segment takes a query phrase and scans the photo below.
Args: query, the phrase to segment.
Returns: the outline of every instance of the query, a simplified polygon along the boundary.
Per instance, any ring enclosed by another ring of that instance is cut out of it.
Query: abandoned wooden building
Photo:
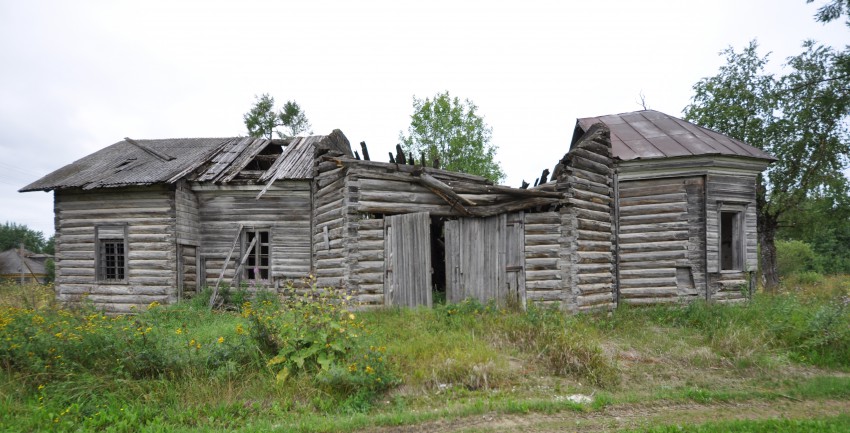
[[[430,306],[436,293],[452,302],[468,298],[555,303],[570,311],[614,308],[619,302],[650,303],[703,299],[725,301],[748,297],[756,264],[755,179],[773,157],[736,140],[652,110],[578,120],[569,151],[555,165],[550,182],[543,178],[532,188],[501,187],[477,176],[443,170],[399,153],[392,163],[370,161],[364,143],[362,160],[342,133],[281,140],[254,138],[135,140],[128,138],[43,177],[20,191],[54,191],[56,240],[56,289],[59,300],[71,303],[86,299],[112,313],[128,312],[154,301],[168,304],[194,294],[201,286],[238,285],[280,290],[314,275],[316,285],[346,290],[365,307],[387,305]]]

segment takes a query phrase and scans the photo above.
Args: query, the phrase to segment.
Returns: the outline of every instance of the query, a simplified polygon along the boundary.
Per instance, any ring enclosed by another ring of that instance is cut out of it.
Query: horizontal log
[[[620,223],[619,230],[621,236],[624,234],[639,233],[660,232],[683,231],[687,233],[689,229],[689,222],[684,219],[672,222],[658,223],[626,224]]]
[[[666,304],[675,303],[679,302],[679,298],[670,296],[672,297],[651,297],[631,298],[627,298],[621,297],[620,300],[621,303],[632,305],[659,305]]]
[[[661,278],[676,279],[676,268],[655,268],[653,269],[621,269],[619,273],[621,280],[632,278]]]
[[[613,284],[613,275],[609,272],[607,273],[582,273],[578,274],[578,284],[596,284],[600,283]]]
[[[561,271],[556,269],[549,269],[547,270],[539,270],[529,271],[527,270],[525,274],[526,282],[533,281],[556,280],[561,280]]]
[[[688,213],[688,207],[687,203],[681,202],[676,203],[648,204],[629,206],[621,206],[619,212],[621,220],[625,217],[644,215],[655,215],[675,213]]]
[[[613,254],[609,252],[584,252],[580,251],[576,253],[578,263],[600,263],[611,262],[613,259]]]
[[[687,260],[687,250],[680,250],[678,251],[664,251],[642,252],[622,252],[619,254],[621,263],[630,262],[651,262],[663,260]],[[662,266],[656,265],[657,268]]]
[[[646,215],[642,215],[620,216],[619,221],[621,228],[629,225],[648,224],[654,224],[674,222],[683,221],[687,222],[688,218],[687,213],[674,212],[672,213],[662,213]]]
[[[675,193],[656,194],[628,197],[621,197],[619,202],[621,211],[624,208],[633,206],[657,204],[674,203],[684,203],[689,200],[689,196],[684,192],[673,192]],[[699,200],[701,203],[701,196]]]
[[[675,276],[674,277],[630,278],[624,278],[621,274],[620,285],[620,289],[629,288],[642,288],[665,287],[677,287],[677,280]]]
[[[583,295],[598,293],[609,293],[609,294],[613,292],[613,283],[590,283],[586,284],[577,284],[576,286],[582,296]]]
[[[619,237],[620,245],[650,242],[658,242],[684,240],[688,240],[690,237],[688,231],[684,230],[670,230],[672,231],[641,233],[621,233]]]
[[[678,293],[678,290],[676,286],[669,286],[667,287],[651,287],[629,288],[620,287],[620,299],[626,299],[650,297],[654,298],[663,297],[677,297]]]
[[[560,224],[560,215],[556,212],[529,212],[524,215],[526,227],[533,225],[542,224]]]
[[[595,294],[581,295],[576,298],[577,303],[581,306],[589,306],[603,304],[607,304],[613,302],[613,293],[597,293]]]
[[[638,243],[620,243],[619,248],[622,253],[652,252],[655,251],[668,251],[687,250],[689,241],[687,240],[679,240],[675,241],[646,242]]]
[[[558,301],[562,300],[563,294],[561,290],[527,290],[526,297],[528,301],[536,301],[540,302],[545,301]]]

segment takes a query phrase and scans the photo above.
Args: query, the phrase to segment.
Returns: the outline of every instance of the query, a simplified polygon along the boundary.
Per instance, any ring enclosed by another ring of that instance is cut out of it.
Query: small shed
[[[45,263],[49,256],[44,254],[40,254],[34,253],[24,248],[13,248],[0,253],[0,280],[14,281],[18,284],[45,283],[47,279],[47,273],[45,267]]]
[[[756,196],[756,178],[775,158],[763,151],[717,132],[653,110],[577,119],[573,143],[592,125],[602,123],[610,129],[614,170],[617,253],[617,293],[619,302],[636,303],[674,302],[695,299],[730,301],[747,299],[754,286],[758,262]]]

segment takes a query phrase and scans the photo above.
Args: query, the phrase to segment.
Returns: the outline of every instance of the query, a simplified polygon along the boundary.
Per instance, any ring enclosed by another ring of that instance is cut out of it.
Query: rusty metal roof
[[[290,146],[279,140],[249,137],[221,138],[193,138],[142,140],[125,139],[63,167],[22,188],[20,192],[69,188],[89,189],[174,182],[186,178],[209,182],[226,183],[232,180],[269,144],[284,144],[283,150],[272,167],[277,179],[304,179],[312,176],[313,151],[315,147],[333,148],[339,140],[340,150],[348,145],[348,140],[336,129],[330,136],[296,137]],[[264,180],[270,177],[264,175]]]
[[[712,130],[698,126],[689,122],[654,110],[643,110],[634,112],[578,119],[572,145],[593,123],[601,122],[610,128],[612,145],[612,156],[625,161],[631,160],[704,155],[729,155],[775,161],[776,158],[765,152],[741,141]]]

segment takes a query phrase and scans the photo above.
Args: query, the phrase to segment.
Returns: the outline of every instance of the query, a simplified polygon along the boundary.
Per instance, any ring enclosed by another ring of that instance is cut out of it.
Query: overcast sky
[[[0,222],[20,222],[49,236],[53,233],[52,193],[16,191],[39,177],[124,138],[221,137],[246,134],[242,118],[258,94],[269,93],[280,103],[294,98],[306,112],[316,134],[340,128],[354,145],[365,140],[374,159],[383,161],[409,123],[413,96],[424,98],[447,89],[452,95],[472,100],[493,130],[492,139],[507,175],[507,185],[518,186],[523,179],[532,182],[544,168],[551,168],[567,150],[576,118],[640,110],[641,93],[649,107],[678,117],[689,101],[695,81],[715,74],[724,59],[717,54],[729,45],[739,50],[756,37],[764,53],[771,52],[771,67],[778,72],[785,58],[798,53],[802,40],[810,38],[839,48],[850,42],[850,30],[841,21],[822,26],[811,17],[822,0],[806,5],[805,0],[617,1],[308,1],[34,1],[0,0]]]

